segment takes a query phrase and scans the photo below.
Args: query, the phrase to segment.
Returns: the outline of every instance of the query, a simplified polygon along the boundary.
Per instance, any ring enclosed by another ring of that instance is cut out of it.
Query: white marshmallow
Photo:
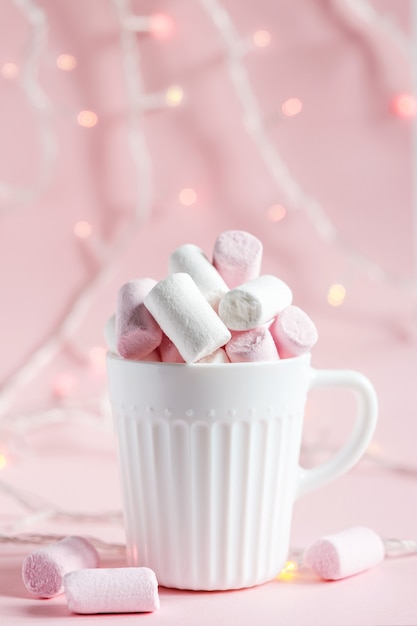
[[[119,354],[117,350],[116,342],[115,319],[115,314],[113,314],[107,321],[104,328],[104,333],[107,346],[108,350],[115,355]]]
[[[193,244],[184,244],[175,250],[171,255],[169,259],[169,272],[172,273],[184,272],[189,274],[212,307],[217,310],[219,299],[228,291],[228,287],[218,272],[205,255],[202,249]]]
[[[189,274],[185,273],[174,273],[156,284],[143,301],[145,306],[170,340],[174,343],[185,362],[194,362],[212,353],[219,348],[225,345],[232,335],[207,301]]]
[[[265,324],[277,315],[286,307],[292,303],[292,291],[286,283],[272,275],[263,275],[227,292],[220,301],[218,311],[221,319],[229,329],[238,331],[249,330]]]
[[[213,353],[199,360],[197,363],[229,363],[230,361],[224,348],[220,348]]]

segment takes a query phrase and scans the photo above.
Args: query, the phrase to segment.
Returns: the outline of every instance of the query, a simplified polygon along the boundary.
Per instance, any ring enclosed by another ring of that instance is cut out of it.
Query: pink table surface
[[[264,271],[278,275],[292,286],[296,303],[314,317],[320,337],[312,359],[316,367],[354,368],[366,374],[375,386],[381,407],[372,450],[384,462],[363,461],[347,475],[295,504],[291,545],[304,546],[319,537],[360,523],[386,537],[417,539],[416,409],[417,338],[414,293],[403,288],[397,278],[415,277],[416,233],[412,138],[414,121],[392,115],[391,99],[410,88],[410,67],[391,31],[361,22],[342,1],[228,0],[223,2],[243,40],[266,27],[272,36],[270,47],[251,51],[242,61],[252,84],[269,139],[304,190],[321,204],[337,230],[337,240],[325,240],[297,202],[281,222],[270,222],[268,207],[288,200],[249,135],[231,79],[225,43],[199,1],[131,1],[132,13],[145,15],[157,9],[172,15],[177,27],[175,37],[164,42],[141,35],[137,36],[145,94],[160,93],[172,84],[181,84],[185,91],[184,106],[147,112],[141,125],[152,162],[152,205],[148,216],[111,264],[106,280],[97,281],[103,253],[113,255],[120,233],[131,224],[141,186],[129,146],[129,109],[118,22],[113,3],[101,1],[38,0],[48,20],[48,42],[40,60],[40,83],[51,105],[48,113],[58,148],[46,186],[32,198],[1,213],[0,244],[0,346],[0,407],[4,389],[39,346],[46,345],[84,288],[95,284],[95,291],[75,329],[33,376],[16,384],[12,401],[0,415],[0,444],[7,443],[8,464],[0,473],[0,531],[90,535],[108,541],[123,542],[123,527],[105,522],[84,524],[46,519],[18,527],[14,523],[27,512],[1,488],[5,485],[36,494],[68,512],[120,510],[121,501],[111,420],[94,412],[78,420],[70,408],[82,408],[105,391],[105,374],[90,367],[90,349],[104,346],[103,327],[114,308],[118,285],[135,276],[166,276],[168,255],[177,246],[187,242],[199,244],[209,255],[217,233],[232,227],[251,231],[264,242]],[[142,622],[173,625],[242,626],[415,626],[417,622],[417,556],[384,561],[379,567],[347,580],[327,584],[304,574],[251,589],[224,593],[199,593],[160,589],[161,607],[155,614],[87,617],[69,615],[63,596],[44,602],[31,598],[21,582],[21,561],[32,547],[0,543],[0,626],[13,625]],[[29,24],[21,8],[32,3],[2,2],[0,10],[0,133],[0,181],[23,187],[35,181],[41,161],[36,111],[17,82],[3,76],[4,64],[15,63],[22,70],[30,42]],[[305,418],[304,445],[320,461],[319,443],[332,450],[343,441],[350,426],[351,401],[342,394],[312,395]],[[383,0],[371,3],[408,37],[411,30],[409,1]],[[326,299],[330,284],[342,282],[347,288],[346,300],[341,307],[330,307]],[[280,112],[283,101],[298,96],[304,105],[301,114],[288,119]],[[53,392],[57,378],[70,372],[75,388],[63,399]],[[62,53],[74,55],[78,64],[72,73],[58,70],[55,59]],[[80,110],[96,111],[98,124],[88,129],[76,123]],[[198,201],[191,208],[178,201],[181,188],[196,188]],[[80,241],[73,233],[79,220],[91,223],[92,238]],[[36,422],[47,410],[66,408],[59,421]],[[377,264],[383,275],[371,275],[360,254]],[[123,562],[103,552],[104,564],[117,565]]]

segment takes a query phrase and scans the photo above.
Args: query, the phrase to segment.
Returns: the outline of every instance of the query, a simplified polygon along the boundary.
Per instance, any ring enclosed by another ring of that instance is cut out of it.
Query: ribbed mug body
[[[108,364],[110,399],[117,431],[129,564],[153,568],[160,584],[169,587],[199,590],[222,590],[253,586],[272,579],[278,574],[287,557],[293,505],[298,476],[298,464],[304,409],[310,374],[309,356],[283,360],[275,363],[233,364],[168,364],[128,361],[109,355]]]

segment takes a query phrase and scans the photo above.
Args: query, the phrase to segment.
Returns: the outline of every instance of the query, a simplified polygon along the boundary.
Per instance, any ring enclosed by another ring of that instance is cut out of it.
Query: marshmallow
[[[272,275],[263,275],[227,292],[220,301],[218,312],[221,319],[229,329],[240,331],[254,329],[269,321],[277,315],[292,302],[292,291],[285,282]]]
[[[158,592],[158,584],[155,574],[151,569],[144,567],[125,567],[118,568],[85,569],[71,572],[64,577],[64,586],[68,607],[73,613],[84,614],[150,612],[159,608],[160,604]]]
[[[169,259],[169,272],[172,273],[184,272],[189,274],[212,307],[217,310],[218,303],[221,297],[228,291],[228,287],[218,272],[205,255],[202,249],[193,244],[184,244],[175,250],[171,255]]]
[[[279,360],[278,352],[271,334],[268,329],[264,327],[250,330],[233,335],[225,348],[227,355],[231,362],[275,361]]]
[[[40,549],[28,555],[23,562],[22,571],[23,582],[28,590],[40,598],[52,598],[63,591],[63,577],[69,572],[83,568],[93,568],[98,567],[100,558],[97,551],[93,545],[82,537],[70,536]]]
[[[158,325],[143,303],[145,297],[157,282],[149,277],[126,282],[119,290],[116,311],[116,347],[119,354],[123,357],[129,359],[142,359],[158,347],[162,339],[162,332]]]
[[[320,577],[326,580],[338,580],[364,571],[378,564],[384,559],[385,551],[383,542],[379,535],[369,528],[357,526],[333,535],[325,536],[315,542],[307,548],[304,554],[304,563],[310,567]]]
[[[115,319],[115,314],[113,314],[107,321],[104,328],[104,334],[106,342],[107,347],[110,352],[116,355],[118,354],[116,343]]]
[[[172,341],[164,334],[161,343],[159,347],[159,351],[162,362],[179,363],[183,363],[185,362],[178,350]]]
[[[228,357],[224,348],[220,348],[213,353],[197,361],[197,363],[229,363],[230,361]]]
[[[174,273],[155,285],[144,300],[144,305],[159,324],[163,331],[175,345],[185,362],[194,362],[210,354],[227,343],[232,335],[207,301],[189,274],[185,273]]]
[[[230,289],[254,279],[259,276],[261,266],[263,247],[261,242],[254,236],[244,231],[232,230],[221,233],[217,238],[214,246],[213,255],[213,264],[228,285]]]
[[[296,306],[291,305],[282,310],[270,327],[270,331],[276,344],[280,357],[283,358],[298,356],[310,351],[317,341],[318,335],[316,327],[311,319],[303,310]]]

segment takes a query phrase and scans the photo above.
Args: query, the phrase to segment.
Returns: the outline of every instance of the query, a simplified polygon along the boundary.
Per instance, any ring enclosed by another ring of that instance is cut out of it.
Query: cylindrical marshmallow
[[[271,334],[267,328],[263,327],[258,328],[235,334],[225,346],[226,353],[231,363],[232,362],[274,361],[279,360],[278,352]]]
[[[229,363],[230,361],[228,357],[224,348],[219,348],[219,349],[205,357],[196,362],[199,363]]]
[[[292,291],[286,283],[272,275],[263,275],[227,292],[220,301],[218,311],[221,319],[229,329],[241,331],[259,327],[278,315],[283,309],[292,303]]]
[[[85,569],[71,572],[64,577],[64,585],[68,608],[74,613],[82,614],[115,613],[151,612],[159,608],[160,604],[158,592],[158,584],[155,574],[151,569],[144,567],[125,567],[118,568]]]
[[[214,246],[213,255],[213,265],[231,289],[258,277],[260,272],[263,248],[262,243],[253,235],[245,231],[233,230],[222,232],[217,238]]]
[[[205,255],[202,249],[193,244],[184,244],[175,250],[171,255],[169,259],[169,272],[172,273],[184,272],[189,274],[193,279],[197,286],[214,309],[217,310],[219,299],[228,291],[228,287],[218,272]]]
[[[303,560],[318,576],[326,580],[338,580],[364,571],[378,564],[385,558],[385,548],[381,537],[370,528],[357,526],[335,534],[322,537],[306,549]]]
[[[160,345],[158,349],[159,350],[160,356],[162,362],[179,363],[183,363],[185,362],[178,350],[172,341],[164,334]]]
[[[270,327],[270,331],[276,344],[280,357],[285,358],[299,356],[311,350],[317,341],[318,335],[316,327],[312,320],[303,310],[296,306],[290,305],[281,311]]]
[[[94,568],[98,567],[100,559],[97,551],[91,543],[82,537],[70,536],[40,549],[28,555],[23,562],[22,571],[23,582],[28,590],[40,598],[52,598],[63,591],[63,577],[69,572],[86,568]]]
[[[119,289],[116,310],[116,349],[123,358],[141,360],[158,347],[162,339],[162,331],[143,303],[146,296],[156,283],[154,279],[146,278],[128,281]]]
[[[227,343],[231,336],[230,332],[217,315],[188,273],[174,273],[155,285],[146,297],[144,303],[147,308],[168,337],[174,343],[185,362],[194,362],[210,354]]]
[[[115,319],[115,314],[113,314],[107,321],[104,328],[104,334],[106,342],[107,347],[110,352],[116,355],[118,354],[116,343]]]

